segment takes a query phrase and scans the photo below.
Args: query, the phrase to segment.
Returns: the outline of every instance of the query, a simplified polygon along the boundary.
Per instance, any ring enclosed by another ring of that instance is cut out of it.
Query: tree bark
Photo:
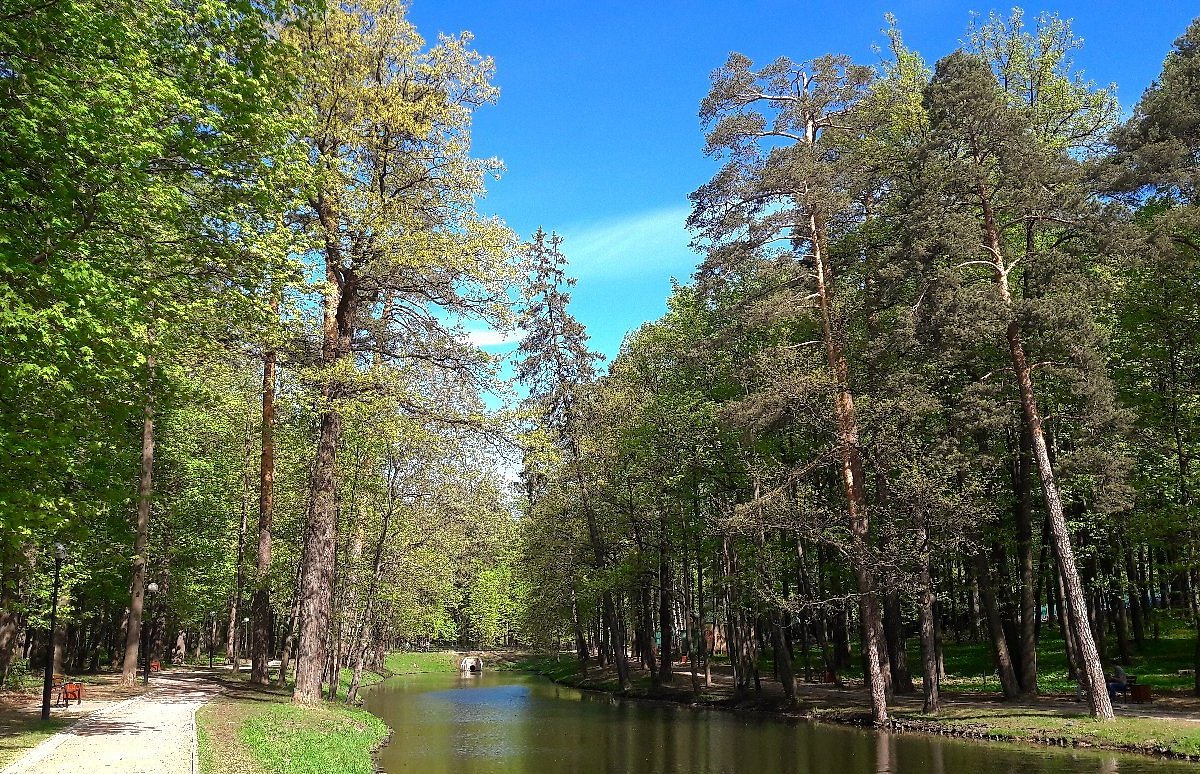
[[[1134,640],[1136,647],[1140,652],[1144,648],[1145,630],[1143,613],[1142,596],[1132,551],[1127,548],[1124,552],[1124,564],[1127,581],[1125,588],[1128,592]]]
[[[1050,517],[1051,534],[1063,581],[1064,597],[1080,659],[1080,671],[1092,716],[1101,719],[1112,719],[1114,715],[1094,638],[1088,624],[1086,600],[1077,567],[1059,490],[1050,460],[1042,423],[1018,321],[1011,318],[1005,332],[1013,372],[1018,388],[1025,424],[1030,435],[1033,456],[1040,476],[1044,498]],[[995,288],[1004,305],[1011,309],[1012,300],[1008,282],[1010,267],[1005,264],[999,232],[990,200],[982,178],[978,182],[978,191],[984,215],[984,233],[989,251],[993,257]]]
[[[18,588],[19,576],[14,563],[10,564],[6,559],[4,566],[0,568],[0,686],[5,685],[18,637],[18,617],[16,606],[19,597]]]
[[[336,229],[326,225],[326,246],[327,288],[325,300],[322,360],[326,370],[316,456],[311,483],[312,510],[305,528],[304,563],[300,588],[301,614],[299,643],[293,701],[300,704],[313,705],[320,703],[322,679],[325,671],[328,652],[327,638],[331,621],[337,521],[336,483],[336,453],[343,431],[339,405],[343,391],[338,381],[341,377],[333,372],[339,363],[351,353],[351,341],[359,299],[356,280],[348,269],[338,268],[340,252],[336,242]]]
[[[827,359],[834,385],[834,412],[837,426],[842,478],[848,505],[851,532],[859,552],[869,545],[869,520],[865,491],[865,477],[859,446],[858,429],[853,396],[849,381],[849,369],[834,323],[832,295],[833,277],[825,246],[825,229],[811,210],[808,221],[812,237],[813,262],[817,281],[817,298]],[[879,653],[882,642],[882,622],[872,573],[864,556],[853,558],[859,600],[863,651],[867,682],[870,689],[873,719],[876,725],[885,725],[888,719],[887,704],[887,678],[884,674]],[[816,137],[811,125],[808,130],[810,137]]]
[[[907,694],[913,693],[915,689],[907,662],[907,647],[899,593],[891,590],[884,598],[884,628],[887,644],[888,661],[893,689],[896,693]]]
[[[1017,545],[1020,574],[1019,658],[1018,678],[1022,693],[1035,695],[1038,691],[1037,678],[1037,624],[1039,612],[1036,602],[1036,583],[1033,558],[1033,513],[1030,487],[1031,443],[1027,427],[1022,422],[1017,463],[1016,494]]]
[[[669,683],[673,680],[674,641],[674,629],[672,596],[672,581],[668,556],[666,516],[665,509],[660,509],[659,572],[659,619],[661,631],[661,645],[658,664],[658,678],[660,683]]]
[[[147,562],[147,555],[153,488],[155,402],[154,397],[154,382],[155,358],[151,348],[145,359],[147,385],[143,415],[142,444],[139,476],[132,578],[130,586],[130,602],[121,682],[130,687],[136,684],[144,609]]]
[[[274,415],[276,352],[272,349],[263,356],[262,413],[257,568],[255,590],[252,603],[253,617],[253,637],[251,682],[262,685],[269,683],[268,666],[270,655],[271,611],[269,577],[272,551],[273,487],[275,479],[274,452]],[[278,317],[278,303],[272,300],[272,311]]]
[[[788,707],[794,706],[797,700],[795,680],[793,666],[790,652],[786,645],[784,634],[784,615],[777,610],[772,617],[771,626],[772,647],[778,679],[783,688],[786,703]]]
[[[921,592],[919,615],[921,634],[921,647],[923,667],[923,713],[936,713],[940,707],[940,677],[938,661],[938,649],[935,616],[935,599],[930,569],[930,551],[928,530],[923,522],[919,528],[920,542],[919,553]]]

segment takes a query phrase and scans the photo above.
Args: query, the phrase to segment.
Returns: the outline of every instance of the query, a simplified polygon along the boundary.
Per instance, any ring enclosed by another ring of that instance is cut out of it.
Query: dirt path
[[[153,679],[159,686],[149,693],[102,708],[42,743],[0,773],[7,774],[48,771],[71,772],[121,772],[125,774],[195,774],[197,767],[195,760],[195,710],[220,692],[220,688],[202,672],[173,672]]]

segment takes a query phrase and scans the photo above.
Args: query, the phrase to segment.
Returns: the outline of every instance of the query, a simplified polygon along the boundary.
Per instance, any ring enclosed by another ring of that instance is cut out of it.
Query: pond
[[[533,774],[610,772],[631,774],[708,772],[760,774],[850,774],[885,772],[896,774],[1018,773],[1022,774],[1061,773],[1200,772],[1199,766],[1100,752],[978,743],[912,734],[889,734],[845,727],[617,699],[560,686],[540,677],[517,673],[488,673],[473,677],[439,674],[405,676],[390,679],[368,691],[365,708],[385,720],[395,733],[377,758],[382,771],[433,774]]]

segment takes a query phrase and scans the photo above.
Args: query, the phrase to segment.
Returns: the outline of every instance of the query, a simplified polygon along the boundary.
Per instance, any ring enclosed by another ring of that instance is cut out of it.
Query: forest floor
[[[1005,701],[1000,693],[979,688],[973,690],[951,689],[942,690],[942,710],[935,714],[923,714],[919,677],[914,694],[898,695],[889,705],[893,730],[1028,743],[1101,748],[1200,761],[1200,699],[1179,689],[1155,688],[1153,703],[1140,705],[1118,699],[1114,706],[1117,718],[1109,723],[1089,718],[1086,706],[1075,700],[1075,694],[1050,692],[1018,701]],[[634,666],[633,685],[627,696],[742,712],[771,714],[845,724],[870,725],[869,697],[861,678],[844,679],[841,685],[797,681],[797,706],[786,708],[781,683],[771,678],[770,661],[760,667],[761,691],[737,692],[731,668],[725,663],[714,663],[711,684],[705,685],[702,671],[695,692],[688,664],[676,664],[672,683],[655,687],[648,673]],[[536,672],[558,682],[584,689],[615,693],[620,690],[614,669],[592,667],[584,678],[572,653],[532,657],[514,664],[515,668]]]

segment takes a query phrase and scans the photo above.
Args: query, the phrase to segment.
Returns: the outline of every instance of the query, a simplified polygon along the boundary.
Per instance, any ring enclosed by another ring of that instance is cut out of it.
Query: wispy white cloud
[[[574,225],[563,228],[559,232],[564,238],[563,250],[570,262],[568,271],[572,276],[592,278],[609,278],[660,275],[689,276],[698,256],[687,247],[690,239],[685,223],[689,211],[687,207],[674,207],[629,215],[616,219]]]
[[[489,329],[482,330],[470,330],[466,332],[466,337],[469,342],[476,346],[483,347],[506,345],[517,342],[520,338],[520,332],[501,332]]]

